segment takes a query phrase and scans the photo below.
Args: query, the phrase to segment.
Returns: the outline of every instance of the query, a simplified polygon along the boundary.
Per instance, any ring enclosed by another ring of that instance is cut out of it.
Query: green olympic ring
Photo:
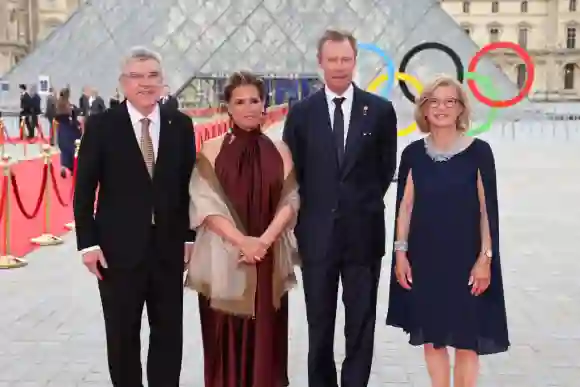
[[[465,72],[465,78],[477,82],[484,92],[489,98],[496,99],[498,96],[497,90],[496,90],[490,77],[485,75],[472,72]],[[488,115],[485,122],[480,125],[480,126],[470,129],[467,133],[468,136],[476,136],[490,130],[493,123],[497,118],[498,111],[496,107],[491,107]]]

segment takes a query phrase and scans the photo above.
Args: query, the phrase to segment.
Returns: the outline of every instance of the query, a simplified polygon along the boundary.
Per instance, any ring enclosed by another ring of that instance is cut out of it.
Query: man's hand
[[[108,266],[101,249],[97,249],[95,250],[88,251],[82,254],[83,263],[91,273],[95,275],[100,281],[103,277],[99,270],[98,265],[99,263],[105,270]]]

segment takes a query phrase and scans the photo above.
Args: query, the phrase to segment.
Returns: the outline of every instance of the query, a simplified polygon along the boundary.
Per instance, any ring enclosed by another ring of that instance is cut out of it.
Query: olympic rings
[[[400,81],[410,82],[419,94],[423,91],[423,86],[417,78],[409,74],[397,72],[395,74],[395,78]],[[390,78],[385,74],[381,74],[373,80],[369,86],[368,85],[367,91],[372,92],[376,92],[380,86],[394,78]],[[417,129],[417,122],[412,122],[407,128],[401,129],[397,132],[398,136],[404,136],[408,135]]]
[[[497,49],[511,49],[521,58],[526,67],[527,77],[522,89],[517,96],[509,100],[492,100],[481,93],[478,89],[474,79],[469,79],[467,84],[476,99],[480,102],[490,107],[503,108],[512,106],[522,101],[529,93],[532,87],[535,76],[535,66],[531,57],[523,47],[511,42],[493,42],[481,48],[470,61],[467,73],[475,73],[478,62],[482,59],[485,54]],[[443,44],[436,42],[425,42],[414,47],[406,53],[402,59],[398,72],[403,74],[410,59],[419,52],[429,49],[433,49],[442,51],[450,56],[457,70],[457,78],[460,83],[463,83],[464,75],[464,68],[459,56],[453,49]],[[389,81],[383,89],[381,94],[386,98],[392,90],[394,85],[395,73],[393,60],[387,55],[385,51],[372,44],[366,43],[358,45],[359,49],[370,51],[380,56],[383,61],[386,68]],[[414,103],[415,98],[409,90],[404,81],[399,80],[400,87],[402,92],[408,100]]]
[[[429,49],[442,51],[448,55],[452,60],[456,68],[458,82],[463,84],[464,74],[464,67],[458,54],[450,47],[438,42],[425,42],[414,47],[405,54],[401,60],[398,71],[400,73],[404,73],[410,61],[416,54]],[[408,88],[404,80],[399,80],[399,85],[403,94],[411,103],[415,103],[415,97]]]
[[[474,73],[478,63],[485,54],[497,49],[511,49],[521,58],[525,65],[527,75],[526,80],[521,90],[517,96],[511,99],[495,101],[481,94],[477,88],[476,82],[472,79],[467,82],[469,88],[477,99],[484,104],[491,107],[496,107],[503,108],[512,106],[522,101],[529,93],[533,84],[535,73],[535,68],[534,63],[530,55],[520,46],[511,42],[495,42],[487,45],[482,48],[475,55],[471,60],[468,66],[468,70],[470,73]]]

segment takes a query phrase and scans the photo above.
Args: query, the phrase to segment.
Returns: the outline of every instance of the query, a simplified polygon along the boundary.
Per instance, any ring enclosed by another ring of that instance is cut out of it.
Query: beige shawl
[[[207,142],[199,154],[190,182],[190,216],[191,228],[197,231],[195,244],[189,262],[185,285],[209,298],[212,308],[231,314],[252,317],[255,311],[255,297],[257,282],[257,273],[255,265],[239,264],[239,250],[207,227],[204,221],[208,216],[221,216],[229,220],[243,233],[247,235],[232,206],[225,195],[214,171],[215,161],[223,140],[223,136]],[[273,276],[273,292],[274,308],[279,309],[281,298],[297,283],[293,266],[299,263],[296,240],[293,231],[299,207],[298,186],[292,170],[285,179],[280,202],[278,208],[288,205],[293,209],[295,216],[286,229],[272,246],[270,250],[275,261]]]

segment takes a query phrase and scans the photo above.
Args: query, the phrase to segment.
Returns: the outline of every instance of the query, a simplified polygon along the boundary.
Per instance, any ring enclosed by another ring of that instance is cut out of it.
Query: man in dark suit
[[[120,80],[127,101],[114,108],[88,118],[79,151],[74,210],[78,248],[89,271],[97,277],[105,323],[109,368],[113,385],[117,387],[142,387],[142,374],[140,358],[140,328],[143,308],[146,304],[150,330],[147,375],[149,387],[178,387],[182,360],[182,309],[184,257],[188,258],[194,234],[190,229],[188,215],[189,201],[188,186],[195,159],[195,141],[191,119],[180,112],[166,113],[159,110],[158,102],[163,80],[159,55],[144,48],[134,48],[125,62]],[[97,186],[98,190],[97,209],[93,212]]]
[[[96,89],[92,89],[88,104],[89,104],[89,115],[93,115],[102,113],[106,110],[106,106],[104,101],[102,97],[99,95],[97,90]]]
[[[90,95],[90,88],[85,86],[83,88],[81,97],[79,98],[78,113],[79,116],[87,117],[89,116],[90,106],[90,101],[89,103]]]
[[[26,85],[20,83],[19,88],[21,93],[20,98],[20,114],[21,122],[24,118],[24,125],[26,129],[26,137],[30,138],[34,137],[34,130],[30,131],[31,123],[32,122],[31,117],[34,110],[34,104],[32,98],[28,92]]]
[[[357,45],[353,35],[329,29],[321,39],[318,48],[319,63],[324,73],[325,87],[295,104],[287,117],[283,137],[292,152],[300,189],[301,207],[295,232],[303,262],[303,277],[309,332],[308,375],[309,387],[337,387],[338,383],[333,351],[338,285],[341,278],[346,316],[346,357],[342,365],[341,387],[367,387],[372,364],[377,295],[382,256],[385,252],[384,196],[391,182],[396,166],[397,143],[396,114],[390,102],[360,89],[351,82],[356,63]]]
[[[159,102],[162,109],[168,111],[174,111],[179,109],[179,104],[177,98],[176,98],[170,94],[170,91],[169,86],[165,85],[164,90],[163,96],[160,98]]]

